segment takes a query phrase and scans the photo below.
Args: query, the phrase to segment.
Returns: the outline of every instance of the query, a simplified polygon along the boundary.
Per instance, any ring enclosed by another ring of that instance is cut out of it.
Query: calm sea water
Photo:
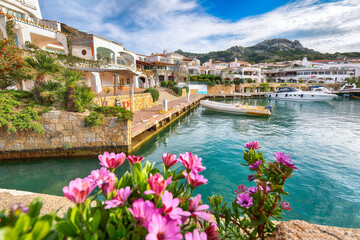
[[[177,154],[191,151],[203,158],[203,163],[207,168],[203,173],[209,180],[209,184],[198,187],[197,192],[205,196],[221,193],[226,200],[230,201],[234,199],[233,190],[239,184],[253,185],[247,181],[248,169],[239,164],[242,159],[243,144],[251,140],[259,141],[266,158],[270,160],[274,159],[273,152],[281,151],[291,155],[299,171],[293,173],[293,177],[289,179],[285,190],[292,194],[284,199],[294,208],[284,216],[286,220],[299,219],[314,223],[343,227],[360,228],[360,101],[352,100],[342,100],[327,102],[295,102],[260,100],[235,100],[245,103],[261,105],[271,104],[274,108],[273,115],[269,118],[246,117],[212,112],[198,107],[177,121],[144,145],[134,154],[145,156],[147,160],[156,162],[160,166],[162,153],[167,152]],[[78,158],[76,159],[15,160],[0,163],[0,188],[11,188],[36,192],[61,195],[63,186],[76,177],[86,177],[92,169],[96,169],[100,167],[96,158]],[[129,169],[128,162],[116,171],[119,175]]]

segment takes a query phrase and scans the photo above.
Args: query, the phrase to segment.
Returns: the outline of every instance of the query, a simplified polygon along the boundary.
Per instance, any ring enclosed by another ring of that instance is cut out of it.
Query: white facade
[[[6,28],[6,22],[13,19],[15,23],[14,31],[16,35],[16,43],[19,47],[24,48],[27,41],[47,51],[68,54],[67,35],[60,32],[61,28],[59,23],[54,21],[42,20],[39,4],[37,0],[2,0],[0,3],[0,39],[3,39],[7,37]]]

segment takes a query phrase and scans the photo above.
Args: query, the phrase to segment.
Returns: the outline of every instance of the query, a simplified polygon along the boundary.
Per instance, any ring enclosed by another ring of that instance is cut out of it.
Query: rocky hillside
[[[236,57],[238,60],[247,61],[252,63],[267,62],[271,62],[291,60],[301,60],[305,56],[307,56],[309,60],[324,59],[342,59],[345,57],[360,57],[360,52],[346,53],[334,53],[336,54],[321,53],[311,49],[303,47],[301,43],[297,40],[293,41],[286,39],[269,39],[250,47],[235,46],[223,51],[216,51],[203,54],[186,52],[178,49],[176,52],[190,58],[198,58],[202,63],[207,61],[211,58],[215,60],[219,60],[227,62],[233,61]]]
[[[61,24],[61,31],[67,33],[72,37],[79,37],[88,36],[89,34],[85,32],[79,31],[79,30],[62,23]]]

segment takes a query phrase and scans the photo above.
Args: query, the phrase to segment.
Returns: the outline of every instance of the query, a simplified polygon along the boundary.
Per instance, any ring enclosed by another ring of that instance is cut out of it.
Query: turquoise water
[[[251,100],[236,100],[245,103],[261,105],[271,104],[274,108],[271,118],[248,117],[211,112],[201,107],[196,108],[177,121],[144,145],[134,154],[145,156],[147,160],[156,162],[160,166],[162,153],[167,152],[177,154],[190,151],[203,158],[203,163],[207,168],[203,173],[209,180],[209,184],[200,186],[197,192],[205,196],[221,193],[226,200],[232,201],[234,197],[233,190],[239,184],[252,185],[247,180],[247,176],[250,172],[246,168],[238,164],[242,159],[243,144],[251,140],[259,141],[266,158],[273,160],[273,152],[281,151],[291,155],[299,171],[294,173],[292,178],[288,180],[286,189],[291,195],[285,198],[293,208],[290,212],[286,214],[285,219],[299,219],[314,223],[343,227],[360,228],[360,106],[360,102],[355,100],[343,100],[328,102],[295,102],[258,100]],[[87,176],[91,170],[100,167],[96,158],[60,159],[9,161],[0,163],[0,188],[9,188],[61,195],[61,188],[74,178]],[[118,175],[129,169],[128,163],[116,171]],[[176,167],[181,168],[180,163]]]

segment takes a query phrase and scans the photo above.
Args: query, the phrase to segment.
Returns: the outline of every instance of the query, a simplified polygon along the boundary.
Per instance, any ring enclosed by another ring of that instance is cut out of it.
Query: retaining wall
[[[155,105],[159,103],[155,102],[154,103],[152,97],[150,93],[141,93],[139,94],[134,94],[135,101],[134,111],[135,111],[150,107]],[[115,106],[115,99],[118,99],[118,102],[122,104],[125,102],[131,102],[130,100],[130,96],[128,95],[118,95],[117,97],[115,96],[107,96],[106,99],[107,106]],[[95,98],[94,101],[96,104],[101,105],[101,99],[99,98]]]
[[[61,111],[51,111],[42,115],[42,122],[45,132],[44,134],[36,133],[32,131],[19,131],[15,133],[8,134],[4,128],[0,128],[0,159],[19,158],[73,156],[88,156],[98,154],[106,151],[128,151],[131,145],[131,121],[119,121],[114,117],[106,118],[105,122],[101,125],[96,127],[85,127],[85,118],[89,113],[73,113]]]
[[[213,86],[208,86],[207,91],[208,94],[215,94],[222,93],[226,94],[231,93],[235,93],[235,85],[228,86],[222,85],[217,85]]]

